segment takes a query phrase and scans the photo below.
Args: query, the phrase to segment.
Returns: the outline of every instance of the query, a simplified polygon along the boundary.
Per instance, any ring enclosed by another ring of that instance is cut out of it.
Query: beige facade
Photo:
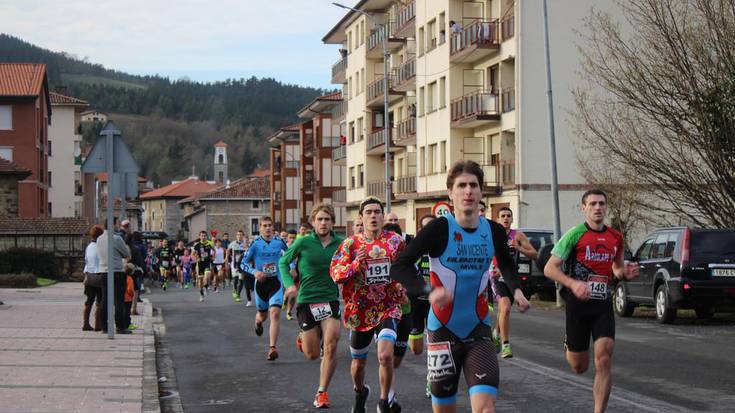
[[[81,113],[81,122],[98,122],[103,124],[107,122],[108,116],[106,113],[94,110],[89,110]]]
[[[548,117],[546,94],[541,2],[524,0],[497,0],[475,1],[449,0],[415,1],[362,0],[355,7],[370,13],[387,28],[390,53],[389,115],[391,128],[392,209],[404,220],[406,232],[416,232],[416,222],[439,200],[446,200],[446,171],[458,160],[469,159],[479,162],[485,173],[485,202],[493,209],[508,205],[516,212],[515,224],[520,227],[552,228]],[[343,57],[332,69],[333,83],[341,84],[348,106],[343,126],[347,135],[345,163],[347,174],[346,199],[348,223],[356,216],[356,204],[369,194],[385,198],[384,148],[382,134],[383,88],[382,26],[376,31],[369,18],[350,11],[323,39],[325,43],[341,45]],[[577,85],[580,59],[577,48],[580,38],[575,32],[592,7],[607,9],[615,6],[602,0],[549,2],[549,18],[562,230],[572,226],[581,219],[578,209],[580,195],[586,186],[577,168],[570,115],[575,105],[571,91]]]
[[[82,136],[77,133],[80,121],[80,111],[87,104],[71,103],[58,103],[52,96],[53,117],[48,129],[49,137],[49,149],[48,164],[50,176],[49,195],[50,212],[52,217],[81,217],[83,213],[83,179],[81,171],[81,154]]]
[[[161,198],[159,199],[144,200],[143,205],[144,215],[143,213],[144,231],[163,231],[171,236],[175,236],[181,229],[181,223],[183,219],[183,208],[176,203],[181,198]]]

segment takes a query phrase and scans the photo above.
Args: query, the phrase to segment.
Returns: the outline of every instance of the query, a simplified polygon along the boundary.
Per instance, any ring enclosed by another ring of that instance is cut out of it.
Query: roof
[[[348,25],[352,23],[357,16],[356,12],[348,9],[346,14],[322,39],[323,42],[327,44],[340,44],[347,40],[345,30]],[[351,8],[374,13],[383,13],[393,2],[393,0],[360,0],[356,5]]]
[[[97,173],[97,180],[103,183],[107,183],[107,178],[108,176],[106,172],[99,172],[101,173]],[[147,181],[145,177],[139,176],[138,178],[138,182],[141,183],[146,183]]]
[[[317,97],[311,102],[297,112],[298,116],[305,119],[307,117],[312,118],[314,114],[318,114],[330,109],[343,100],[341,90],[333,93]]]
[[[187,203],[199,200],[200,201],[224,199],[232,200],[243,199],[241,200],[252,199],[268,199],[270,190],[269,177],[246,178],[246,177],[235,181],[228,186],[221,187],[215,190],[186,198],[178,202],[180,204]]]
[[[214,184],[200,180],[196,177],[190,177],[182,181],[156,189],[140,196],[140,200],[145,200],[165,198],[185,198],[211,191],[221,186],[218,184]]]
[[[223,140],[219,140],[213,145],[216,147],[228,147],[228,146]]]
[[[90,225],[86,218],[34,218],[0,217],[0,233],[52,234],[75,235],[83,235],[87,233]]]
[[[268,169],[257,169],[247,176],[250,177],[256,178],[263,177],[269,177],[270,175],[270,170]]]
[[[32,171],[20,166],[9,160],[0,157],[0,174],[5,175],[14,175],[21,176],[21,180],[32,174]]]
[[[2,63],[0,66],[0,96],[23,96],[32,97],[39,96],[42,92],[44,84],[46,80],[46,70],[45,65],[41,64],[21,63]]]
[[[266,138],[267,141],[273,144],[279,143],[291,137],[298,139],[299,134],[300,130],[300,124],[294,124],[283,127],[279,129],[271,135]]]
[[[87,101],[55,92],[49,92],[50,99],[52,105],[77,106],[86,107],[89,105]]]
[[[81,111],[81,115],[83,115],[91,113],[99,113],[107,115],[106,114],[106,113],[101,111],[97,109],[88,109],[90,110],[86,110],[82,112]]]

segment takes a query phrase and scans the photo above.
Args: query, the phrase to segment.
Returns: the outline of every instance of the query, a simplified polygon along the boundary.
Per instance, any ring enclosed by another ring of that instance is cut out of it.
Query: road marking
[[[631,405],[643,411],[654,413],[686,412],[690,410],[655,399],[617,387],[616,386],[610,396],[611,400]],[[510,359],[506,359],[505,361],[518,367],[576,387],[588,391],[592,389],[592,381],[586,378],[575,376],[569,373],[560,372],[548,367],[526,360],[516,358]]]

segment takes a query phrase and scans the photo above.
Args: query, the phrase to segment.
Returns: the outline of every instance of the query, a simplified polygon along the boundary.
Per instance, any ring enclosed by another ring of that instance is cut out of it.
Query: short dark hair
[[[484,200],[480,200],[479,203],[482,207],[486,209],[487,207],[487,206]]]
[[[262,224],[264,222],[273,222],[273,219],[269,216],[264,216],[260,218],[260,223]]]
[[[387,223],[383,225],[383,230],[391,231],[397,233],[398,235],[402,235],[402,231],[399,225],[394,223]]]
[[[222,237],[223,236],[224,237],[225,236],[229,236],[229,234],[230,233],[227,232],[223,233]]]
[[[290,235],[297,235],[297,231],[292,229],[290,230],[289,230],[286,232]]]
[[[447,189],[452,189],[456,178],[463,173],[471,174],[476,176],[480,187],[484,186],[483,185],[484,179],[484,173],[480,165],[475,162],[471,160],[460,160],[455,163],[450,170],[447,176]]]
[[[595,188],[587,190],[582,196],[581,200],[583,205],[587,204],[586,203],[587,197],[590,195],[600,195],[604,197],[606,202],[607,202],[607,195],[602,189],[596,188]]]
[[[364,208],[368,205],[373,204],[377,204],[381,207],[381,212],[385,212],[384,211],[383,203],[379,198],[371,196],[361,202],[359,206],[359,215],[362,216]]]
[[[501,207],[497,212],[497,216],[499,216],[501,212],[505,211],[509,211],[511,214],[511,216],[513,216],[513,212],[509,207],[503,206],[505,207]]]
[[[96,241],[99,236],[104,232],[104,229],[99,225],[93,225],[90,229],[88,234],[93,239],[91,240]]]
[[[208,235],[207,231],[205,230],[201,230],[199,233],[199,235],[203,234]]]

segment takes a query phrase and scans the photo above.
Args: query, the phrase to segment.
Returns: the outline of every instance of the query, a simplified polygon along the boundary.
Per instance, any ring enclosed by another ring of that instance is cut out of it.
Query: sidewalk
[[[158,412],[154,338],[151,324],[152,309],[148,301],[139,306],[142,316],[133,316],[133,323],[144,327],[129,335],[116,335],[114,340],[108,340],[106,333],[82,331],[83,287],[81,283],[60,283],[52,286],[33,289],[0,289],[0,327],[0,396],[2,412]]]

